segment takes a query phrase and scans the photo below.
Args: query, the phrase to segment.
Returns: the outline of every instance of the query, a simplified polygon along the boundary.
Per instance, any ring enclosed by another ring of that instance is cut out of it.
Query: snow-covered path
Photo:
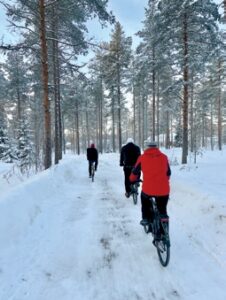
[[[94,184],[87,176],[87,163],[84,157],[70,156],[58,166],[37,176],[12,190],[0,203],[0,300],[7,300],[92,300],[142,300],[153,299],[162,300],[175,299],[192,300],[205,299],[226,300],[226,281],[225,204],[220,202],[214,203],[212,199],[172,178],[172,193],[169,205],[171,244],[171,258],[168,268],[163,268],[160,264],[150,235],[146,235],[139,224],[140,218],[140,202],[135,207],[130,199],[124,198],[123,177],[122,169],[118,167],[117,155],[112,154],[102,156]]]

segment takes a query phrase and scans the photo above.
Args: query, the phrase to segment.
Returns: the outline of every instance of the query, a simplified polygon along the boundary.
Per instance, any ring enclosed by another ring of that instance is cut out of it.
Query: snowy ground
[[[123,173],[119,166],[119,158],[117,154],[102,154],[94,183],[87,177],[87,163],[84,156],[67,155],[61,164],[22,182],[12,176],[8,182],[2,177],[7,171],[8,165],[0,164],[0,182],[1,186],[0,197],[0,300],[128,300],[169,300],[173,299],[192,300],[226,300],[226,294],[226,179],[226,153],[208,152],[198,159],[197,167],[191,164],[185,167],[180,165],[172,166],[171,197],[168,207],[170,217],[171,259],[168,268],[163,268],[160,264],[150,235],[145,235],[140,225],[140,202],[135,207],[130,199],[124,198]],[[172,163],[178,154],[174,149],[167,153]]]

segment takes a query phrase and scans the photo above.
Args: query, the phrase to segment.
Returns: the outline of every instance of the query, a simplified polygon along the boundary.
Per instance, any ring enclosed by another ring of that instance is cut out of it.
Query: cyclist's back
[[[98,160],[98,152],[96,148],[95,149],[95,144],[93,143],[92,142],[89,148],[87,148],[87,159],[89,162],[89,175],[91,178],[91,167],[92,163],[95,163],[95,170],[97,170]]]
[[[93,143],[90,148],[87,148],[87,160],[96,162],[98,160],[98,156],[97,149],[93,147],[95,146],[92,147]]]
[[[141,153],[139,146],[135,145],[133,140],[132,138],[128,138],[127,140],[127,144],[125,145],[121,148],[120,161],[120,166],[123,166],[124,173],[125,179],[125,189],[126,191],[125,196],[128,198],[130,196],[131,192],[131,185],[129,179],[132,169]]]
[[[135,164],[140,154],[140,148],[132,142],[128,142],[125,146],[122,147],[121,152],[120,161],[120,165],[126,167],[133,167]]]

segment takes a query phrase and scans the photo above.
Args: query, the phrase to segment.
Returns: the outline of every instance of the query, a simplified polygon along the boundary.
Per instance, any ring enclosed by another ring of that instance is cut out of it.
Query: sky
[[[226,280],[226,171],[225,167],[226,149],[222,151],[204,151],[197,158],[197,164],[193,165],[193,159],[190,155],[188,165],[180,165],[181,149],[173,148],[169,150],[161,149],[170,159],[172,174],[170,182],[171,190],[168,211],[170,222],[171,255],[169,265],[165,268],[161,266],[156,250],[152,243],[151,233],[147,235],[139,224],[141,217],[140,198],[136,206],[131,199],[125,198],[123,171],[119,164],[119,153],[100,154],[98,168],[93,183],[88,176],[88,165],[85,155],[73,155],[68,153],[58,165],[29,178],[20,175],[12,165],[0,163],[0,299],[5,300],[128,300],[164,300],[211,300],[226,300],[225,284]]]
[[[133,41],[132,47],[135,51],[135,49],[138,45],[140,41],[139,37],[135,35],[138,31],[142,29],[142,22],[145,17],[145,7],[147,7],[148,0],[109,0],[107,7],[108,11],[112,11],[114,16],[116,17],[116,21],[119,21],[122,26],[124,32],[126,37],[131,36]],[[88,32],[89,30],[87,37],[90,38],[91,37],[95,43],[99,43],[104,41],[109,43],[111,36],[112,30],[114,29],[114,25],[109,25],[103,29],[97,19],[92,19],[87,22]],[[92,51],[85,57],[81,56],[78,60],[81,61],[81,64],[86,62],[95,55]]]
[[[139,39],[135,34],[137,32],[142,29],[142,22],[145,17],[145,7],[147,7],[148,0],[109,0],[108,5],[108,11],[112,11],[117,21],[119,21],[122,26],[126,36],[132,36],[134,44],[134,47],[138,45]],[[113,28],[113,26],[106,29],[101,30],[101,27],[97,23],[90,19],[89,24],[89,30],[91,35],[95,36],[97,40],[101,40],[108,41],[110,33]]]

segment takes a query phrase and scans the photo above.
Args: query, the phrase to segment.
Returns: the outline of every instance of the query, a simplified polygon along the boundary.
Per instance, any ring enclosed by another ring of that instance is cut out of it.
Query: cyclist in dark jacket
[[[98,162],[98,152],[96,148],[95,149],[95,145],[93,142],[88,149],[87,147],[87,159],[89,163],[89,177],[91,177],[91,167],[92,163],[95,163],[95,171],[97,170]]]
[[[161,215],[167,216],[167,204],[168,202],[170,189],[169,180],[171,172],[167,156],[160,151],[157,147],[157,143],[147,140],[146,145],[147,148],[144,152],[138,159],[132,172],[130,176],[130,181],[133,182],[139,178],[141,170],[143,174],[143,180],[141,197],[142,211],[142,216],[141,225],[145,225],[151,221],[152,221],[152,215],[151,213],[152,207],[150,207],[151,203],[149,199],[151,197],[155,197],[158,210]]]
[[[140,149],[136,144],[135,146],[134,142],[132,138],[128,138],[127,141],[126,145],[123,146],[121,150],[120,159],[120,166],[121,166],[125,167],[123,168],[125,177],[125,188],[126,192],[125,195],[128,199],[129,198],[131,191],[131,183],[129,179],[129,177],[134,166],[137,160],[141,153]]]

